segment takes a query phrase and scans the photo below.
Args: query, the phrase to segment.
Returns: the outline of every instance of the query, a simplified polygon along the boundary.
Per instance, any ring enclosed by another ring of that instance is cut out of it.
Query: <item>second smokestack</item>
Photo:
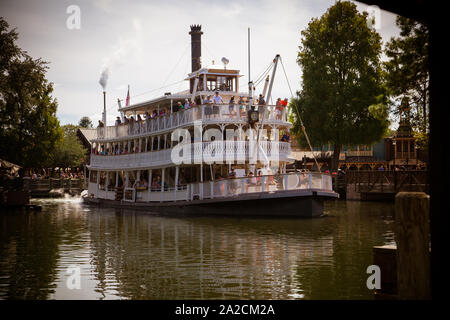
[[[201,36],[203,33],[201,30],[201,25],[191,25],[190,27],[191,31],[189,33],[191,36],[191,50],[192,68],[191,72],[195,72],[201,68]]]
[[[194,72],[200,69],[201,69],[201,36],[203,33],[201,30],[201,25],[191,25],[190,27],[191,31],[189,33],[191,36],[191,51],[192,67],[191,72]],[[193,91],[194,83],[195,79],[191,79],[190,82],[190,93],[194,92]]]

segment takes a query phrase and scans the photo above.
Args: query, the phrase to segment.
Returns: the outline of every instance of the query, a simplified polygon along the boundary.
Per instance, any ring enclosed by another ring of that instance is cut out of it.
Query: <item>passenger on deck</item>
[[[243,96],[240,96],[238,103],[239,104],[239,108],[240,116],[242,117],[245,113],[245,109]]]
[[[254,176],[253,172],[249,172],[248,176],[249,180],[248,178],[248,183],[251,185],[256,185],[257,183],[256,177]]]
[[[231,168],[231,170],[229,174],[228,178],[233,179],[237,178],[236,177],[236,173],[234,168]]]
[[[263,94],[260,94],[258,100],[258,110],[260,118],[262,118],[264,114],[265,108],[266,110],[265,104],[266,106],[266,103],[262,95]]]
[[[231,117],[234,114],[236,114],[234,110],[234,102],[235,104],[234,99],[236,97],[232,96],[230,99],[229,104],[229,113]]]
[[[283,136],[282,137],[281,141],[284,142],[289,142],[290,140],[290,136],[289,132],[285,132]]]
[[[151,186],[152,188],[152,192],[153,190],[155,191],[160,190],[161,184],[161,178],[158,176],[154,178]]]
[[[212,112],[212,102],[211,97],[209,94],[206,99],[203,101],[205,105],[206,105],[204,109],[205,111],[205,117],[209,119],[210,119]]]
[[[219,116],[220,110],[218,105],[216,104],[223,104],[224,102],[221,96],[220,96],[218,91],[216,91],[214,96],[213,97],[213,104],[214,102],[213,110],[213,114],[215,119],[217,115],[218,116]]]
[[[116,117],[115,126],[119,126],[121,123],[120,117],[118,116]]]
[[[137,181],[136,186],[136,187],[140,188],[147,189],[148,185],[147,180],[144,178],[143,180]]]
[[[261,183],[261,179],[262,173],[260,169],[257,173],[257,175],[256,179],[257,185],[260,185]]]
[[[266,103],[262,95],[262,94],[259,95],[258,104],[260,106],[264,106]]]
[[[277,121],[282,119],[282,114],[284,107],[282,103],[281,98],[278,98],[276,102],[276,107],[275,112]]]
[[[216,91],[214,96],[213,99],[213,103],[216,104],[223,104],[224,102],[222,98],[219,94],[219,91]]]

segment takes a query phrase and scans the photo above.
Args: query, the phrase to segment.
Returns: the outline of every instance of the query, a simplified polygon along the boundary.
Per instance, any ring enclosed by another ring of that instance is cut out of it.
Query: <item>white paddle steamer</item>
[[[189,90],[178,93],[167,93],[159,98],[119,108],[123,119],[130,119],[125,123],[97,128],[97,137],[93,142],[90,160],[88,190],[83,197],[85,202],[117,207],[130,207],[155,212],[178,214],[191,214],[285,216],[311,217],[323,215],[323,200],[339,197],[332,189],[332,180],[330,175],[318,172],[286,172],[287,165],[294,160],[290,158],[290,142],[280,139],[292,126],[287,117],[287,107],[280,105],[267,105],[265,101],[269,102],[279,56],[275,57],[272,67],[273,71],[270,83],[267,79],[259,101],[253,98],[253,83],[249,82],[249,92],[238,92],[240,71],[226,69],[227,60],[223,58],[224,68],[201,68],[201,25],[192,25],[190,30],[192,53],[192,71],[186,79],[189,83]]]

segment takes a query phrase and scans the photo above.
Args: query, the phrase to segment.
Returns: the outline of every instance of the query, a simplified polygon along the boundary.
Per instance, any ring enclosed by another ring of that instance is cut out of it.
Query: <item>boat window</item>
[[[90,174],[89,182],[93,183],[97,183],[97,171],[90,171],[89,176]]]

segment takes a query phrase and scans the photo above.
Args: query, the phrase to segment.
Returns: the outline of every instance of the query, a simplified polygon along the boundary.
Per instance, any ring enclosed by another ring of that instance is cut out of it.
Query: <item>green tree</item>
[[[303,70],[303,81],[301,90],[297,92],[297,97],[291,101],[290,106],[293,110],[294,133],[299,137],[300,143],[304,145],[304,138],[301,132],[301,126],[297,112],[308,130],[308,134],[313,145],[318,146],[330,143],[333,147],[332,169],[337,169],[340,151],[343,145],[369,144],[378,141],[388,127],[386,100],[385,89],[382,82],[382,73],[380,60],[381,50],[381,38],[379,34],[367,26],[368,14],[358,12],[355,4],[348,2],[336,2],[322,17],[311,20],[306,30],[302,31],[302,39],[297,61]]]
[[[63,167],[63,168],[80,166],[84,160],[86,155],[86,151],[81,143],[78,138],[76,134],[78,127],[70,124],[62,126],[62,128],[64,133],[62,141],[58,144],[54,151],[52,156],[53,160],[53,166],[56,167]]]
[[[85,116],[81,118],[78,124],[80,127],[85,128],[92,128],[93,126],[92,122],[89,117]]]
[[[9,24],[0,16],[0,146],[0,158],[5,158],[24,167],[44,167],[50,165],[51,159],[51,153],[62,137],[62,132],[60,128],[58,119],[56,118],[57,102],[51,95],[53,91],[53,85],[46,80],[45,75],[47,68],[47,63],[39,59],[34,60],[14,43],[18,38],[17,32],[13,29],[9,31]]]
[[[393,98],[394,114],[400,115],[405,114],[407,115],[411,124],[416,131],[419,130],[425,133],[428,129],[429,95],[429,64],[428,60],[429,40],[429,31],[427,26],[413,20],[404,17],[398,16],[396,20],[396,24],[400,29],[400,36],[392,39],[387,43],[385,52],[388,59],[384,64],[386,75],[387,84],[390,94]]]

